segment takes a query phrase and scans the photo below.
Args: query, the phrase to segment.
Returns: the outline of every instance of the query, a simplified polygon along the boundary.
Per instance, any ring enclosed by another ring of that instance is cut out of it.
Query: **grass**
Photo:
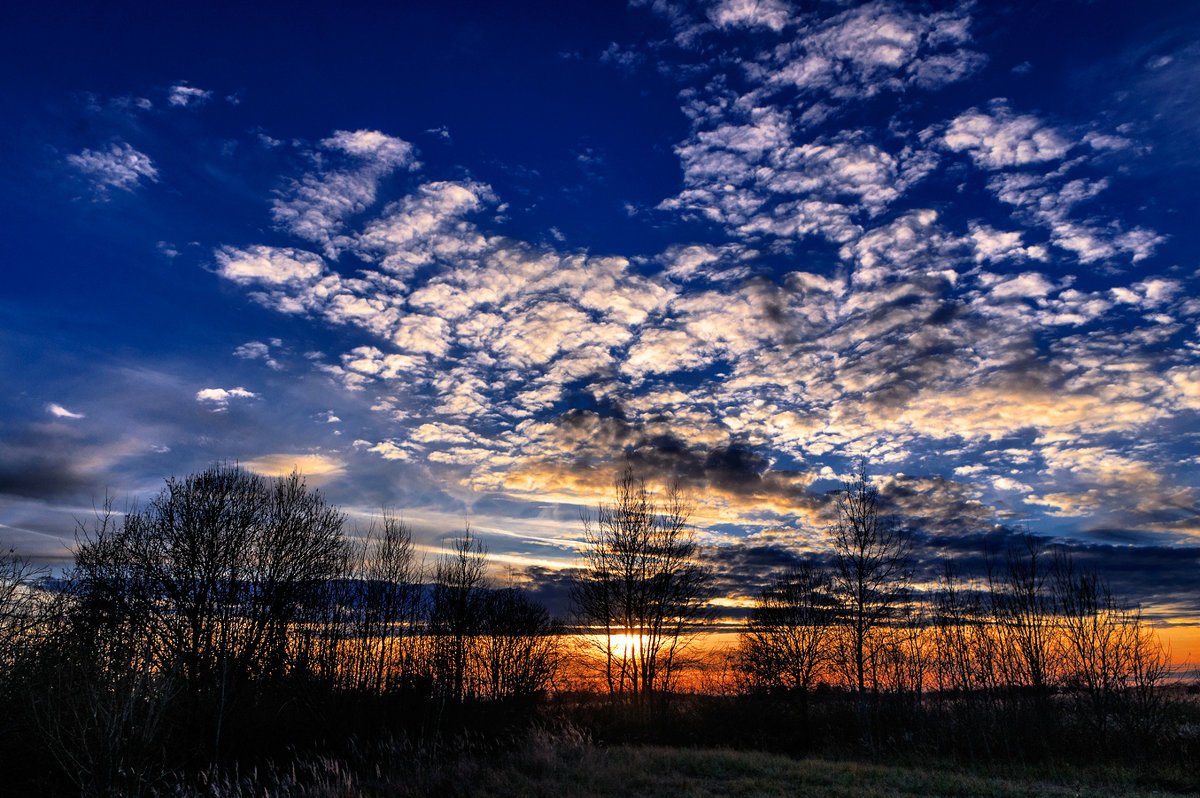
[[[1091,769],[1036,773],[1010,769],[1002,774],[973,773],[949,767],[880,765],[810,758],[800,759],[763,752],[647,746],[600,747],[573,735],[535,736],[520,747],[504,753],[462,752],[432,756],[394,749],[360,754],[370,765],[320,758],[241,776],[211,776],[158,794],[232,798],[236,796],[307,796],[311,798],[473,796],[481,798],[520,796],[531,798],[605,798],[623,796],[646,798],[702,798],[721,796],[806,796],[836,798],[903,798],[907,796],[979,796],[983,798],[1054,796],[1105,798],[1119,796],[1168,798],[1198,793],[1170,792],[1152,788],[1125,771]]]
[[[880,765],[812,759],[794,759],[781,755],[759,752],[648,747],[620,747],[605,749],[589,747],[577,751],[523,752],[497,767],[481,771],[468,793],[479,796],[528,796],[540,798],[582,798],[596,796],[627,796],[701,798],[712,796],[817,796],[832,798],[900,798],[904,796],[977,796],[993,798],[1032,796],[1164,796],[1170,793],[1136,789],[1129,784],[1086,784],[1032,777],[996,777],[951,770]]]

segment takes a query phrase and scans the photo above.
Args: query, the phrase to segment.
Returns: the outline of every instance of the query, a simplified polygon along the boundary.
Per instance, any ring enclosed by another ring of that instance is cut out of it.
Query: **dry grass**
[[[1023,796],[1162,796],[1166,793],[1134,790],[1128,785],[1085,785],[1029,779],[996,778],[956,772],[811,759],[798,760],[779,755],[757,752],[646,747],[623,747],[604,749],[590,747],[573,752],[525,753],[496,768],[479,772],[476,783],[463,793],[479,796],[526,796],[542,798],[581,798],[595,796],[628,796],[698,798],[715,796],[826,796],[830,798],[898,798],[902,796],[985,796],[996,798]]]
[[[535,736],[517,749],[501,754],[457,753],[432,756],[394,749],[377,751],[380,761],[367,767],[323,758],[246,774],[211,775],[186,785],[179,784],[161,794],[232,798],[236,796],[305,796],[309,798],[473,796],[484,798],[519,796],[530,798],[604,798],[628,795],[643,798],[702,798],[721,796],[826,796],[830,798],[903,798],[907,796],[979,796],[983,798],[1058,796],[1105,798],[1119,796],[1168,798],[1190,794],[1166,792],[1139,785],[1124,771],[1087,771],[994,776],[949,769],[908,767],[794,758],[762,752],[641,746],[599,747],[577,735]]]

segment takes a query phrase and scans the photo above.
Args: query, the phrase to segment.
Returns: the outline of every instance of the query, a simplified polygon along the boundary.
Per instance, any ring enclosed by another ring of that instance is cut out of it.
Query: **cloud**
[[[149,157],[125,142],[117,141],[110,145],[109,150],[97,150],[85,149],[80,153],[67,156],[65,161],[90,180],[99,194],[104,197],[110,188],[131,192],[144,182],[158,182],[158,171]]]
[[[301,250],[257,245],[242,249],[224,246],[214,253],[220,275],[242,285],[263,283],[270,285],[291,285],[312,283],[325,272],[324,261],[319,255]]]
[[[414,459],[413,452],[399,445],[395,441],[387,440],[374,444],[364,440],[356,440],[353,445],[357,448],[363,448],[370,452],[378,454],[385,460],[393,460],[408,461]]]
[[[931,535],[963,534],[1019,513],[1083,505],[1098,485],[1062,492],[1037,475],[1043,452],[1104,437],[1130,439],[1192,402],[1190,371],[1168,378],[1154,353],[1162,351],[1161,317],[1183,314],[1186,281],[1152,276],[1098,290],[1062,270],[1064,224],[1081,225],[1113,247],[1134,247],[1134,231],[1078,213],[1110,186],[1102,175],[1077,176],[1066,134],[994,104],[977,125],[961,114],[925,135],[895,128],[811,131],[797,110],[763,92],[737,95],[713,83],[704,99],[684,91],[695,124],[678,148],[684,186],[659,206],[663,214],[694,217],[709,234],[648,257],[572,251],[561,242],[535,244],[494,232],[502,200],[491,186],[472,179],[424,180],[419,174],[396,200],[378,203],[373,187],[349,213],[314,205],[322,234],[284,224],[283,232],[321,243],[323,254],[285,246],[225,246],[214,252],[218,272],[265,306],[343,328],[347,346],[313,358],[317,368],[372,407],[376,432],[353,441],[356,452],[442,476],[458,495],[579,505],[602,499],[618,464],[629,458],[651,473],[678,475],[704,499],[697,518],[714,540],[733,540],[722,522],[802,538],[829,521],[828,489],[846,458],[864,454],[890,472],[909,467],[923,475],[888,477],[889,499],[898,512],[925,516]],[[973,178],[1012,210],[1012,225],[917,201],[926,188],[944,189],[944,163]],[[331,187],[330,175],[353,173],[354,146],[330,146],[331,157],[287,185]],[[979,466],[958,476],[979,484],[934,479],[943,452],[967,452]],[[884,36],[874,65],[906,83],[876,92],[920,88],[902,47],[895,66],[887,68]],[[1128,517],[1146,531],[1171,493],[1164,488],[1159,502],[1126,502]],[[921,29],[960,48],[970,37],[948,17]],[[263,359],[271,348],[249,341],[239,356]],[[1026,459],[996,453],[1021,439]],[[389,169],[414,167],[399,148]],[[1127,479],[1108,484],[1122,496],[1134,490]],[[821,238],[803,251],[792,246],[803,237]],[[353,275],[333,255],[355,257]],[[1123,331],[1104,337],[1116,314]],[[916,60],[933,56],[918,42]]]
[[[366,257],[379,260],[381,267],[402,277],[437,260],[480,254],[484,244],[483,238],[471,232],[462,219],[496,200],[490,187],[482,183],[439,181],[425,184],[403,199],[386,207],[378,217],[367,224],[361,233],[351,239],[355,250]]]
[[[1063,158],[1073,145],[1067,138],[1032,115],[1014,115],[1005,105],[996,105],[990,114],[973,109],[960,115],[950,122],[941,138],[942,145],[954,152],[966,152],[980,169],[995,170],[1025,166]]]
[[[711,130],[700,131],[676,149],[683,165],[685,191],[660,203],[658,208],[719,222],[744,235],[769,234],[796,238],[816,234],[840,243],[859,233],[859,219],[879,214],[928,174],[933,164],[927,154],[906,148],[892,154],[867,139],[862,133],[846,133],[793,146],[792,141],[797,134],[789,115],[777,109],[755,109],[748,124],[725,124]]]
[[[347,219],[362,212],[374,203],[380,182],[396,170],[413,170],[419,166],[414,146],[407,141],[370,130],[346,131],[341,129],[319,143],[319,152],[314,157],[319,166],[316,170],[288,183],[272,204],[272,216],[277,225],[304,239],[322,245],[328,257],[336,257],[344,245],[333,240]]]
[[[1108,179],[1077,178],[1066,180],[1060,174],[1040,175],[1025,173],[1011,173],[993,176],[987,185],[1000,200],[1015,207],[1018,217],[1048,229],[1051,242],[1062,249],[1072,253],[1084,264],[1126,255],[1135,263],[1150,257],[1165,238],[1153,231],[1138,227],[1127,230],[1117,221],[1102,222],[1094,218],[1074,219],[1076,206],[1088,203],[1109,187]]]
[[[207,388],[199,390],[195,395],[196,401],[211,405],[216,412],[225,410],[232,399],[256,399],[259,395],[241,387],[229,388],[231,389],[217,388]]]
[[[346,463],[341,459],[327,455],[310,453],[302,454],[277,453],[261,455],[241,462],[242,466],[252,472],[271,477],[286,476],[298,471],[309,482],[315,485],[323,484],[346,473]]]
[[[62,418],[75,420],[84,418],[86,414],[73,412],[56,403],[50,403],[46,405],[46,411],[51,415],[57,418]]]
[[[256,341],[249,341],[238,346],[233,352],[234,356],[247,360],[260,360],[271,369],[276,370],[282,369],[282,365],[271,356],[271,348],[267,343]]]
[[[721,0],[708,10],[708,17],[718,27],[766,28],[778,34],[790,21],[791,13],[788,6],[778,0]]]
[[[168,102],[170,106],[181,107],[198,106],[206,103],[212,97],[212,91],[204,90],[190,86],[184,83],[171,86],[168,93]]]
[[[962,7],[927,14],[890,2],[868,2],[830,18],[808,22],[792,42],[776,48],[766,66],[753,74],[761,75],[769,85],[793,87],[803,93],[825,92],[837,99],[864,99],[885,91],[903,91],[909,84],[931,91],[966,78],[982,67],[987,58],[970,49],[969,16]]]

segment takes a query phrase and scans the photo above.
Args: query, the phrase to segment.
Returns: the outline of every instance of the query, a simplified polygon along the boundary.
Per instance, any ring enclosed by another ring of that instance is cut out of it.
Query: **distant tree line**
[[[18,784],[19,774],[60,773],[67,791],[130,793],[154,790],[156,775],[282,754],[303,745],[338,745],[364,735],[396,735],[418,741],[467,731],[496,738],[549,712],[614,740],[641,739],[674,716],[690,741],[790,740],[797,747],[879,745],[902,738],[977,758],[1023,757],[1054,746],[1050,734],[1086,740],[1105,749],[1156,745],[1174,733],[1162,687],[1169,659],[1135,607],[1122,603],[1096,575],[1079,571],[1064,554],[1023,536],[984,574],[967,578],[948,564],[937,586],[914,584],[912,532],[887,516],[864,467],[838,491],[827,560],[804,559],[763,589],[722,677],[706,682],[716,714],[688,716],[681,674],[705,669],[694,639],[710,619],[711,575],[690,523],[692,503],[677,486],[656,490],[629,467],[617,477],[609,500],[584,517],[584,548],[572,582],[570,628],[518,588],[497,588],[488,580],[488,552],[468,526],[432,564],[419,557],[410,526],[388,511],[367,530],[347,531],[346,518],[296,475],[271,480],[225,464],[167,483],[144,507],[122,514],[107,506],[79,530],[74,567],[56,580],[10,551],[0,559],[0,765]],[[587,670],[605,698],[569,697],[560,677],[566,663]]]
[[[913,583],[911,532],[883,514],[878,493],[863,470],[843,488],[837,501],[837,520],[830,530],[831,562],[806,560],[778,577],[760,593],[733,658],[735,689],[744,693],[791,694],[806,712],[813,692],[834,687],[851,691],[869,736],[874,715],[883,710],[905,712],[913,719],[933,711],[939,714],[938,727],[983,754],[998,745],[1024,750],[1069,720],[1100,751],[1113,743],[1152,738],[1164,723],[1162,683],[1169,674],[1169,659],[1155,632],[1147,626],[1137,606],[1123,602],[1096,573],[1079,571],[1068,554],[1029,535],[1018,535],[986,572],[968,580],[948,561],[937,584],[918,591]]]

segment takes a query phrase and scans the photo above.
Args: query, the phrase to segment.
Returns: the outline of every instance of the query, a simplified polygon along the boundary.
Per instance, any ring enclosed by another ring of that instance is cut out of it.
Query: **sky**
[[[826,553],[835,492],[863,459],[893,515],[916,534],[918,577],[928,579],[947,556],[975,570],[1024,531],[1064,546],[1164,624],[1200,623],[1200,230],[1200,5],[1175,2],[940,3],[633,0],[626,3],[256,4],[25,3],[8,10],[0,38],[0,215],[6,232],[0,298],[0,540],[45,564],[67,563],[76,528],[109,495],[120,507],[152,498],[164,481],[226,460],[267,475],[298,469],[361,529],[385,506],[409,520],[428,554],[468,523],[488,547],[497,578],[528,585],[561,611],[563,569],[577,558],[581,512],[601,501],[626,463],[653,480],[678,479],[694,500],[694,522],[725,606],[744,604],[774,571],[799,557]]]

